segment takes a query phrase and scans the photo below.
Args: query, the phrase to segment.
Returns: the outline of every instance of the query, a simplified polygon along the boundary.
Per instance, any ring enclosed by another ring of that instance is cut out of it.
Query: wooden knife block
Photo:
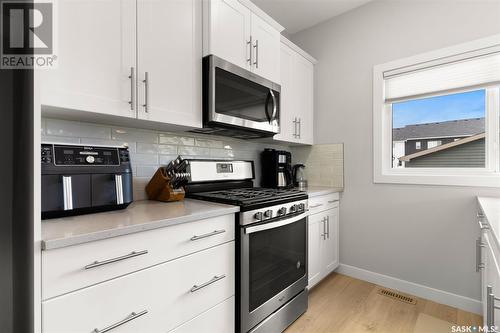
[[[185,196],[185,191],[181,188],[177,189],[173,189],[171,185],[170,179],[165,172],[165,168],[160,167],[155,173],[149,182],[146,187],[146,191],[149,200],[153,200],[166,202],[179,201],[183,200]]]

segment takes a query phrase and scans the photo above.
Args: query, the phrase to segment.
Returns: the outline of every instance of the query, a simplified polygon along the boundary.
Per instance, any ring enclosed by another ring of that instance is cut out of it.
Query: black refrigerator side
[[[2,163],[0,169],[1,174],[0,189],[0,332],[34,332],[34,326],[34,188],[33,163],[34,149],[33,145],[34,135],[33,125],[34,121],[33,102],[33,70],[21,69],[0,69],[0,136]],[[2,12],[3,20],[6,14]]]

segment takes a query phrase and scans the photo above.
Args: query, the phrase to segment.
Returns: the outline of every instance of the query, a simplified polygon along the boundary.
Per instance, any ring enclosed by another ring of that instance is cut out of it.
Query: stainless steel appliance
[[[122,209],[128,206],[133,201],[132,176],[128,147],[115,147],[90,146],[42,143],[41,148],[41,207],[43,219],[90,213],[109,210]]]
[[[268,188],[289,188],[293,187],[293,182],[291,160],[291,154],[290,152],[266,148],[261,155],[261,159],[262,175],[261,186]]]
[[[197,129],[192,131],[208,134],[214,134],[248,139],[249,138],[269,137],[279,133],[280,105],[280,85],[274,83],[251,72],[215,56],[211,55],[203,58],[203,129]]]
[[[298,188],[300,190],[306,190],[307,186],[307,181],[304,173],[305,165],[303,164],[297,164],[293,166],[293,172],[294,186]]]
[[[187,197],[240,206],[240,212],[237,216],[238,231],[236,239],[237,287],[236,332],[253,332],[272,333],[281,332],[307,310],[308,302],[307,279],[307,198],[307,193],[292,189],[253,188],[253,162],[243,161],[210,161],[190,160],[189,171],[192,178],[186,189]]]

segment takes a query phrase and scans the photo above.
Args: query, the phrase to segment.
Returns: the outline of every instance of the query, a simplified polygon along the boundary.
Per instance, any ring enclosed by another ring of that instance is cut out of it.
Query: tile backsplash
[[[293,163],[302,163],[307,166],[304,170],[309,185],[318,186],[329,186],[343,188],[344,186],[344,160],[343,156],[344,152],[344,144],[316,144],[318,145],[294,147],[291,148]]]
[[[289,147],[234,139],[225,137],[208,136],[191,133],[172,133],[89,123],[56,119],[42,118],[41,127],[42,142],[67,143],[78,143],[92,145],[127,145],[130,151],[134,177],[134,200],[147,199],[144,189],[150,178],[159,166],[166,164],[179,155],[195,158],[237,159],[254,160],[256,176],[255,185],[259,186],[261,169],[260,162],[260,154],[264,148],[272,148],[289,150]]]

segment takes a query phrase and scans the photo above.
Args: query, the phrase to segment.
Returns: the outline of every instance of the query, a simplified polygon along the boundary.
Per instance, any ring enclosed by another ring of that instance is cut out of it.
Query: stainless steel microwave
[[[210,54],[203,58],[203,129],[195,130],[199,132],[242,138],[270,137],[280,132],[280,95],[281,89],[280,85],[259,76],[249,71]]]

